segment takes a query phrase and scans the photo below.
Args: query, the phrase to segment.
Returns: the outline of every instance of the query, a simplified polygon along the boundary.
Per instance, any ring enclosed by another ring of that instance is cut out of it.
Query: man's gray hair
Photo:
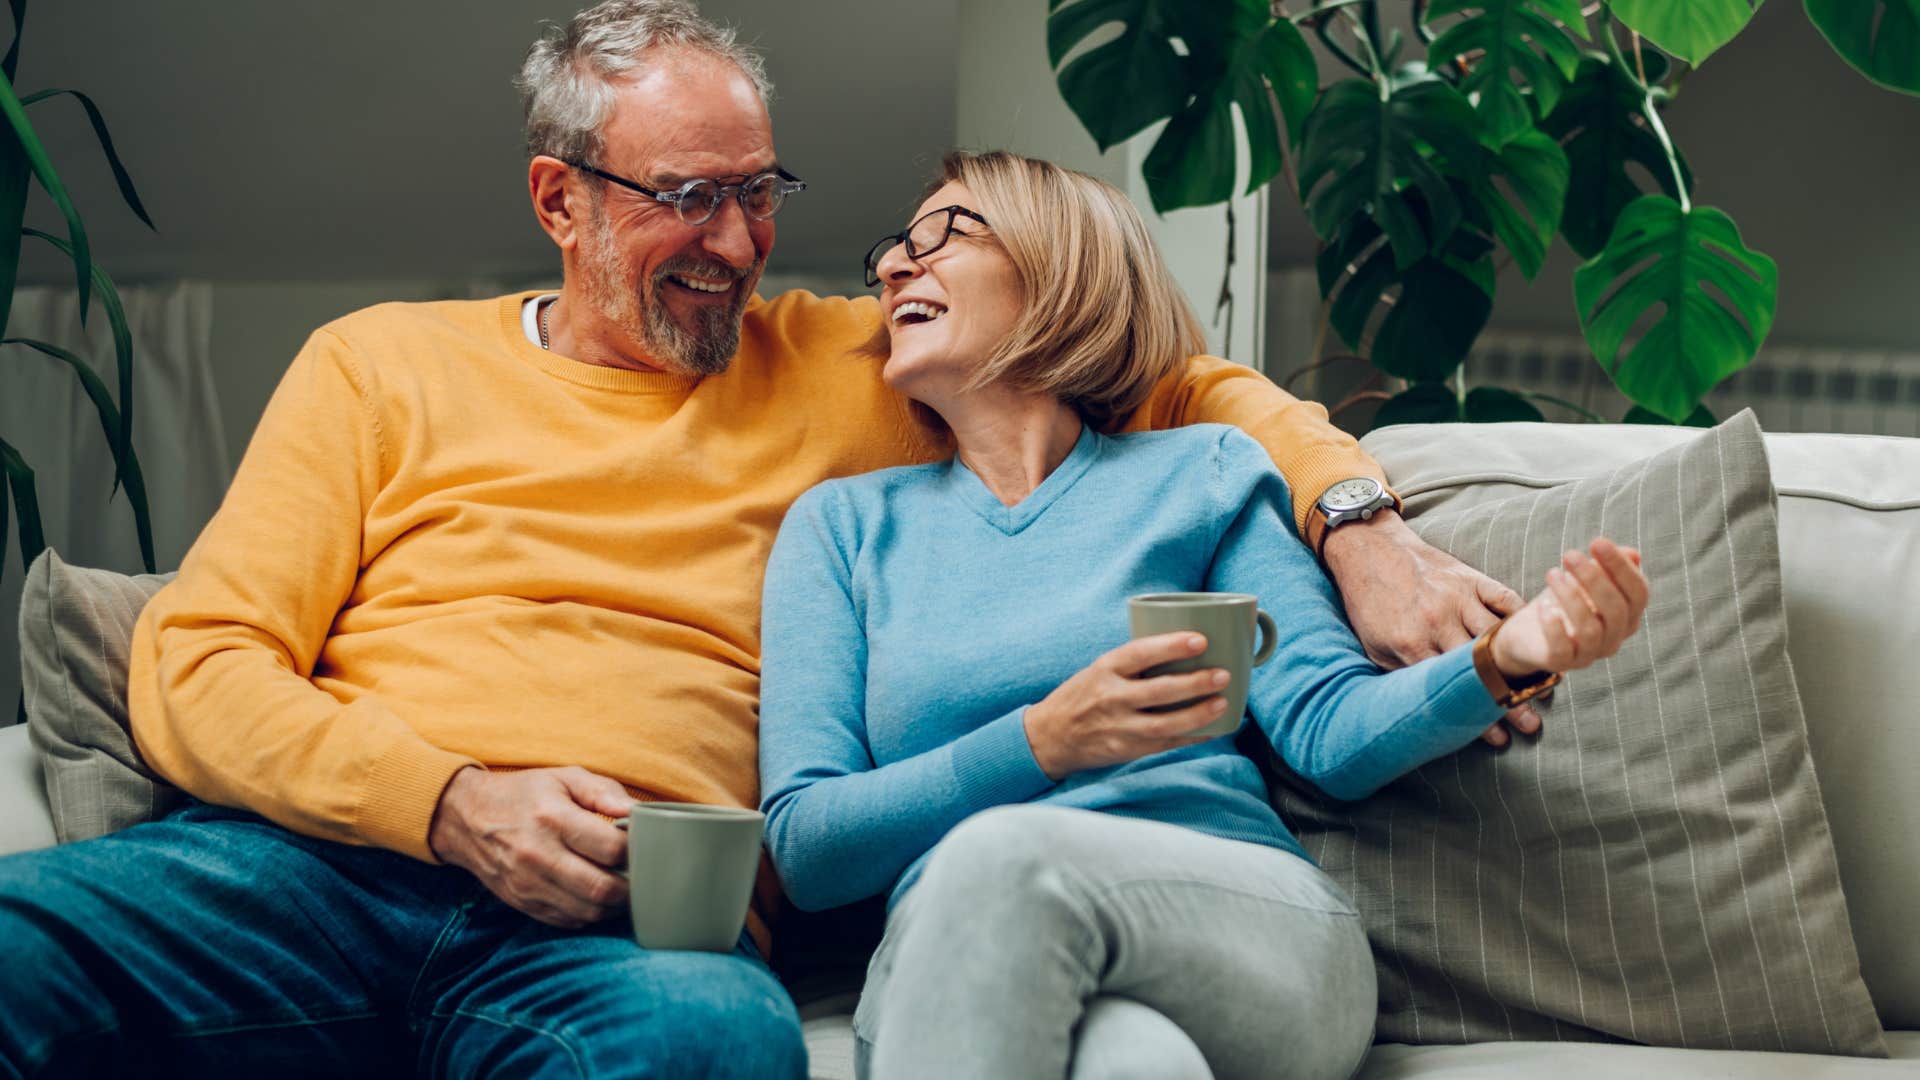
[[[549,22],[529,51],[516,81],[525,109],[527,147],[530,155],[546,155],[598,165],[603,148],[602,127],[614,107],[613,79],[642,67],[641,53],[656,46],[673,46],[704,52],[733,62],[753,83],[763,103],[771,102],[771,89],[760,54],[736,40],[735,31],[706,20],[689,0],[605,0],[575,15],[564,27]]]

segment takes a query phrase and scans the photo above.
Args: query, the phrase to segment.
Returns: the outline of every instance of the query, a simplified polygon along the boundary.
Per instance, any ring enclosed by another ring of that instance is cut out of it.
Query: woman
[[[1294,533],[1289,492],[1262,448],[1238,430],[1215,425],[1117,437],[1100,434],[1203,343],[1197,323],[1165,271],[1135,210],[1114,188],[1045,163],[1001,153],[953,156],[908,230],[868,258],[889,321],[885,380],[947,422],[958,450],[953,460],[826,483],[794,504],[775,544],[764,595],[761,747],[769,848],[788,892],[802,908],[824,908],[887,892],[891,911],[855,1021],[862,1073],[888,1077],[1347,1076],[1370,1044],[1376,990],[1366,939],[1348,897],[1309,861],[1268,804],[1259,769],[1226,738],[1188,736],[1220,715],[1224,670],[1138,679],[1146,668],[1202,650],[1195,633],[1128,640],[1125,597],[1152,591],[1253,592],[1281,624],[1279,652],[1250,681],[1250,714],[1290,767],[1337,797],[1359,798],[1401,773],[1468,744],[1503,712],[1466,647],[1387,675],[1367,661],[1314,557]],[[1492,662],[1515,684],[1611,655],[1636,626],[1648,594],[1634,553],[1597,539],[1588,554],[1570,551],[1543,591],[1492,636]],[[1169,713],[1146,710],[1211,694]]]

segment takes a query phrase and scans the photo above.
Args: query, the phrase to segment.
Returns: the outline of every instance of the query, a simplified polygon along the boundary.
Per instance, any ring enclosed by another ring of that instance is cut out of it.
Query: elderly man
[[[562,254],[562,290],[480,302],[377,306],[319,329],[288,369],[218,514],[138,626],[129,690],[136,738],[149,762],[196,799],[164,820],[0,865],[0,1076],[229,1071],[342,1075],[406,1062],[435,1075],[801,1076],[805,1058],[794,1008],[765,966],[764,902],[732,955],[644,951],[622,922],[624,836],[609,820],[640,798],[754,806],[759,578],[788,503],[821,479],[941,456],[945,445],[885,388],[861,350],[882,317],[874,300],[753,296],[784,200],[801,189],[776,158],[760,62],[680,0],[608,0],[537,42],[523,68],[533,211]],[[1511,597],[1415,540],[1390,510],[1327,530],[1313,498],[1347,478],[1380,478],[1352,441],[1248,370],[1203,357],[1159,391],[1131,426],[1231,421],[1260,437],[1282,468],[1363,633],[1384,660],[1406,659],[1478,633]]]

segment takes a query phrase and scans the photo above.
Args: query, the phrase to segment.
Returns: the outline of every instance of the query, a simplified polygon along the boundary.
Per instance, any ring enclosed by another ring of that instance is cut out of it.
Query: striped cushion
[[[1276,783],[1275,802],[1314,858],[1355,896],[1375,946],[1381,998],[1377,1039],[1388,1042],[1459,1043],[1493,1040],[1616,1039],[1656,1045],[1884,1056],[1881,1027],[1862,980],[1786,646],[1774,501],[1762,433],[1748,412],[1697,439],[1597,476],[1551,484],[1500,501],[1408,515],[1426,540],[1529,595],[1561,552],[1601,533],[1641,548],[1655,592],[1642,630],[1616,657],[1569,677],[1544,709],[1545,734],[1501,753],[1479,744],[1411,773],[1359,804],[1335,804],[1289,774]]]
[[[128,727],[127,682],[130,642],[138,615],[150,597],[173,578],[173,574],[132,576],[68,565],[50,548],[31,567],[23,585],[20,632],[23,685],[30,737],[40,754],[57,839],[63,843],[102,835],[160,816],[179,799],[179,791],[154,776],[137,754]]]

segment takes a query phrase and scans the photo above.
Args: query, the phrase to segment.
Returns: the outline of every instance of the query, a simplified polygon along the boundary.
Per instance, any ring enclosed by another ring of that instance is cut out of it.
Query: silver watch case
[[[1377,510],[1394,505],[1394,499],[1379,482],[1369,477],[1357,477],[1338,482],[1326,490],[1317,503],[1324,515],[1327,530],[1351,521],[1370,519]]]

